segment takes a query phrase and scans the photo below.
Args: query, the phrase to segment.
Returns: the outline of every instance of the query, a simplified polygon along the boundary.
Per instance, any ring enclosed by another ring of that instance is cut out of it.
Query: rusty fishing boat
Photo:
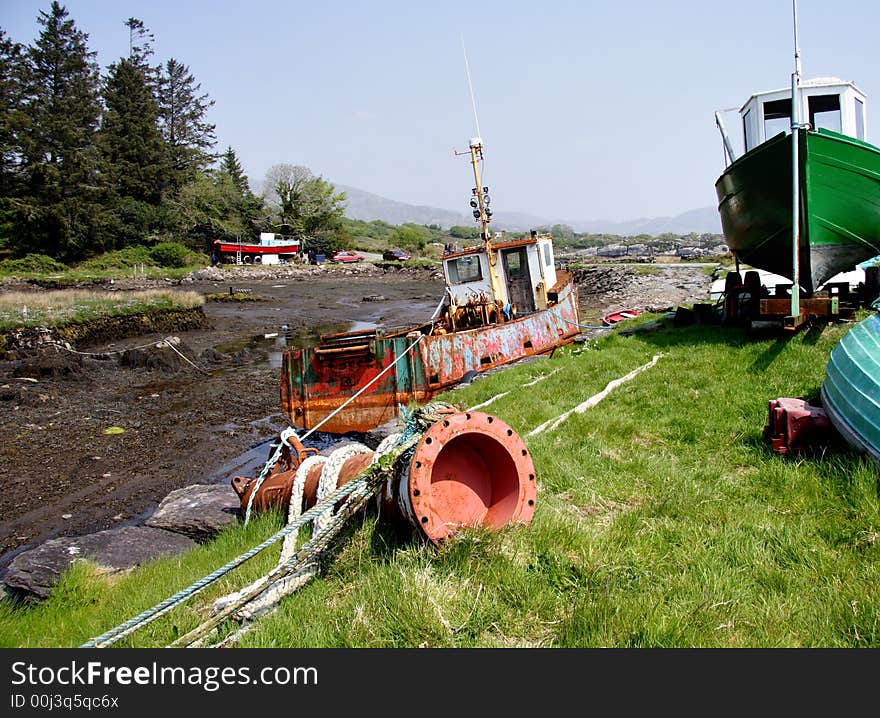
[[[483,142],[478,136],[469,142],[469,152],[475,183],[469,200],[474,218],[481,226],[480,241],[474,246],[460,248],[449,246],[441,258],[446,287],[441,301],[428,321],[412,326],[321,335],[317,346],[288,348],[282,357],[281,404],[292,426],[334,433],[365,432],[393,419],[411,402],[421,403],[479,373],[532,356],[546,354],[572,341],[579,332],[577,290],[570,272],[556,269],[552,237],[532,231],[526,236],[511,240],[489,231],[492,214],[488,187],[482,186],[480,168],[483,157]]]

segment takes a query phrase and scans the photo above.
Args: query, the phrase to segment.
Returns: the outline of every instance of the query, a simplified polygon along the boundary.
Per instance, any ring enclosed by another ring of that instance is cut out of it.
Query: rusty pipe
[[[511,427],[496,417],[482,412],[448,413],[436,421],[420,436],[409,461],[397,462],[380,495],[380,508],[389,516],[403,519],[436,545],[460,528],[477,526],[498,530],[511,523],[530,524],[534,513],[536,496],[536,473],[530,454],[523,441]],[[252,510],[263,510],[273,505],[288,511],[297,471],[302,467],[304,484],[301,511],[312,507],[318,500],[318,487],[328,463],[339,464],[334,489],[359,475],[372,461],[374,452],[362,446],[360,451],[349,444],[325,457],[317,457],[294,465],[295,460],[270,473],[259,488],[252,504]],[[256,483],[254,479],[235,477],[231,483],[245,508]]]

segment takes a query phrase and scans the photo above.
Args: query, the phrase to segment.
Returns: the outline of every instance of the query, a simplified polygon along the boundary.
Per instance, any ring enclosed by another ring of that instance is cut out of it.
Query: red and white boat
[[[289,261],[297,257],[300,253],[300,240],[288,236],[272,233],[261,233],[258,243],[248,242],[225,242],[221,240],[214,240],[214,250],[217,260],[222,262],[252,264],[252,263],[277,264],[282,260]]]

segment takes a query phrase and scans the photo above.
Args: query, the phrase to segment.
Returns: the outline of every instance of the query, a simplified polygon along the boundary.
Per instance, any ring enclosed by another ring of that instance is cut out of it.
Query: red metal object
[[[455,414],[435,423],[421,438],[409,467],[408,474],[400,480],[397,490],[397,503],[404,515],[432,542],[438,543],[462,527],[479,526],[496,530],[515,522],[529,524],[534,514],[536,495],[535,467],[524,442],[507,424],[493,416],[480,412],[464,412]]]
[[[804,400],[795,398],[778,398],[769,402],[768,424],[764,429],[764,435],[771,443],[774,452],[784,454],[804,451],[830,443],[834,433],[834,429],[826,413],[822,407],[812,405]]]
[[[610,326],[626,319],[637,317],[641,313],[637,310],[633,310],[622,310],[610,313],[605,315],[602,320],[603,324],[607,326]]]
[[[216,239],[214,243],[217,252],[224,254],[235,254],[239,252],[244,255],[262,255],[267,254],[290,255],[297,254],[300,249],[299,243],[293,243],[286,245],[265,245],[250,243],[244,244],[222,242]]]
[[[406,520],[432,542],[439,543],[461,527],[478,526],[496,530],[512,523],[529,524],[533,518],[537,493],[535,468],[525,443],[512,428],[496,417],[480,412],[449,412],[422,435],[408,464],[399,467],[383,489],[382,505],[389,516]],[[252,510],[264,510],[274,505],[287,511],[297,470],[290,470],[286,464],[281,470],[270,473],[259,488],[253,500]],[[352,480],[371,464],[374,452],[365,450],[346,459],[339,470],[336,488]],[[301,467],[307,471],[302,509],[306,510],[316,504],[318,483],[324,469],[324,461]],[[256,480],[235,477],[232,484],[245,511]]]

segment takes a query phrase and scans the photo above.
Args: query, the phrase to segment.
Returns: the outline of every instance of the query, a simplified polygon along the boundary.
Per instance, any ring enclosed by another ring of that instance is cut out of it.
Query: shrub
[[[152,265],[153,261],[149,250],[146,246],[137,245],[100,255],[85,261],[78,265],[79,269],[98,271],[112,269],[129,269],[138,265]]]
[[[0,262],[0,273],[16,273],[49,274],[63,272],[67,270],[67,266],[46,255],[40,254],[27,254],[24,258],[18,259],[10,259]]]
[[[150,256],[155,263],[160,266],[174,268],[186,267],[191,253],[189,249],[183,245],[175,242],[160,242],[149,250]]]

